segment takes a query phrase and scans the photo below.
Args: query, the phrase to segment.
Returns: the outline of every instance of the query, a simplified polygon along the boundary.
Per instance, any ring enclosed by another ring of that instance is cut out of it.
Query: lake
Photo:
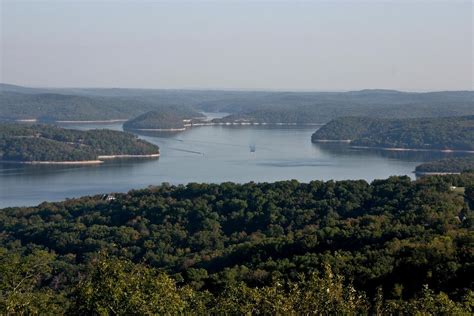
[[[274,126],[252,126],[240,127],[204,126],[189,129],[183,132],[150,134],[139,136],[160,146],[161,158],[153,160],[132,160],[112,161],[96,166],[31,166],[8,164],[0,164],[0,207],[35,205],[44,201],[58,201],[63,199],[109,192],[125,192],[131,189],[142,188],[167,182],[174,184],[193,182],[268,182],[281,180],[294,179],[305,182],[316,180],[364,179],[370,181],[394,175],[407,175],[414,178],[413,171],[417,165],[424,161],[445,157],[447,155],[431,153],[395,152],[350,149],[347,145],[311,144],[311,134],[318,128],[314,126],[296,127]],[[79,129],[106,128],[121,130],[121,124],[97,125],[87,124],[83,125],[70,125],[66,127]]]

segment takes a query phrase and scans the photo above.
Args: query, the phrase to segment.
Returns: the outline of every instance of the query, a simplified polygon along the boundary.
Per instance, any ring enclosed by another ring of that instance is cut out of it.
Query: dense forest
[[[67,95],[54,93],[34,94],[25,94],[6,92],[0,92],[0,120],[8,121],[26,119],[35,119],[40,122],[47,123],[59,121],[83,121],[106,120],[126,120],[137,116],[151,110],[163,112],[169,110],[170,106],[166,104],[156,103],[151,100],[138,97],[110,97],[79,95]],[[195,116],[200,114],[187,106],[174,105],[175,108],[189,116]]]
[[[416,167],[416,173],[459,173],[469,171],[474,171],[474,155],[472,156],[451,158],[438,160],[434,161],[426,162]]]
[[[122,132],[109,130],[97,130],[81,131],[61,128],[49,125],[33,125],[9,123],[0,123],[0,160],[5,161],[15,161],[19,162],[28,161],[74,161],[95,160],[102,155],[144,155],[155,154],[159,152],[158,146],[139,139],[134,135]]]
[[[202,111],[231,113],[219,122],[231,122],[241,120],[269,123],[291,123],[295,124],[324,123],[341,116],[366,116],[388,118],[439,117],[474,115],[474,91],[414,93],[386,90],[367,90],[347,92],[293,92],[241,91],[164,90],[141,89],[41,89],[0,84],[0,120],[35,119],[46,122],[61,120],[92,120],[129,119],[150,111],[164,112],[171,107],[186,111],[186,118],[195,117]]]
[[[170,108],[163,111],[154,111],[148,112],[128,121],[123,124],[124,129],[134,130],[147,129],[163,130],[170,129],[184,129],[185,127],[183,120],[188,119],[193,119],[185,111],[181,111],[178,109]],[[200,117],[200,114],[193,117]]]
[[[380,118],[446,117],[451,116],[474,115],[474,93],[469,91],[420,93],[410,93],[388,90],[363,90],[348,92],[269,92],[263,95],[259,94],[229,98],[212,101],[202,102],[198,106],[207,111],[218,111],[231,113],[231,115],[216,121],[223,122],[231,122],[244,120],[263,123],[287,123],[298,124],[325,123],[336,118],[346,116],[366,116]]]
[[[364,181],[337,181],[301,183],[293,180],[273,183],[163,185],[114,195],[114,200],[95,195],[58,203],[43,203],[36,207],[8,208],[0,211],[0,308],[3,314],[25,313],[114,314],[190,313],[263,314],[415,314],[469,314],[473,313],[474,237],[474,174],[434,176],[412,181],[407,177],[393,177],[368,183]],[[452,190],[452,185],[465,190]]]
[[[377,119],[365,117],[346,117],[333,120],[315,132],[312,136],[312,141],[316,142],[330,140],[350,140],[352,146],[400,148],[434,150],[449,150],[474,151],[474,116],[464,116],[462,117],[432,118],[406,119]]]

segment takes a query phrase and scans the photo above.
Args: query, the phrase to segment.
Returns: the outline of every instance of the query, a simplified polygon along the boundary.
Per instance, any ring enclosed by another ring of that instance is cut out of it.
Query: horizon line
[[[12,83],[0,82],[0,85],[8,85],[22,88],[39,89],[91,89],[104,90],[108,89],[125,90],[171,90],[178,91],[182,90],[187,91],[219,91],[226,92],[224,91],[233,92],[274,92],[315,93],[340,93],[349,92],[372,91],[386,91],[408,93],[419,93],[442,92],[473,92],[474,89],[446,90],[420,89],[401,90],[390,88],[371,88],[349,89],[297,89],[275,88],[240,88],[218,87],[178,87],[169,88],[133,87],[128,87],[110,86],[112,87],[100,86],[95,87],[87,86],[45,86],[27,85]]]

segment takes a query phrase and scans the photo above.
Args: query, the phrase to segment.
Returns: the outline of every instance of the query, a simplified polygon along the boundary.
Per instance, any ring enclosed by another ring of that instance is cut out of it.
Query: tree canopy
[[[148,112],[126,122],[123,124],[124,129],[136,130],[145,129],[155,130],[178,129],[183,129],[185,126],[183,120],[194,118],[187,115],[190,114],[183,111],[176,109],[171,108],[164,111],[154,111]]]
[[[299,314],[314,311],[325,313],[465,313],[472,313],[473,238],[474,174],[426,177],[413,182],[407,177],[393,177],[368,183],[364,181],[313,181],[309,183],[286,181],[271,183],[162,185],[115,195],[115,199],[108,201],[97,195],[55,203],[44,203],[35,207],[7,208],[0,211],[0,247],[3,251],[0,262],[1,275],[0,306],[4,312],[40,311],[52,304],[51,309],[71,313],[126,314],[162,313],[164,306],[169,313],[206,312]],[[465,193],[452,190],[452,186],[465,187]],[[39,255],[45,264],[38,266],[35,260]]]
[[[83,131],[67,129],[46,125],[35,125],[4,123],[0,123],[0,160],[7,161],[72,161],[95,160],[101,155],[145,155],[154,154],[159,152],[158,146],[137,138],[135,135],[118,131],[106,130],[107,129]]]
[[[434,161],[426,162],[417,166],[415,171],[419,173],[459,173],[469,171],[474,171],[474,154],[473,156],[461,157],[443,159]]]
[[[315,132],[312,136],[312,141],[317,142],[323,140],[351,140],[351,145],[358,146],[377,147],[400,148],[434,150],[455,150],[474,151],[474,116],[464,116],[462,117],[438,118],[402,119],[378,119],[366,117],[344,117],[333,120]]]
[[[97,89],[76,88],[72,89],[32,88],[0,84],[0,120],[35,119],[44,122],[63,120],[91,120],[130,119],[150,111],[164,112],[171,107],[186,112],[186,118],[197,117],[199,111],[231,113],[220,122],[231,122],[245,119],[250,121],[264,123],[290,123],[295,124],[324,123],[341,116],[366,116],[383,118],[446,117],[453,116],[474,115],[474,92],[468,91],[413,93],[389,90],[367,90],[343,92],[301,92],[193,90],[125,89]]]

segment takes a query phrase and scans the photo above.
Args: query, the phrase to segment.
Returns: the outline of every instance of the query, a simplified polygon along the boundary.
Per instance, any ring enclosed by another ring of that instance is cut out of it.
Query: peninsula
[[[338,141],[348,143],[353,147],[360,148],[374,148],[387,150],[408,151],[430,151],[474,153],[474,116],[462,116],[458,117],[403,119],[383,119],[364,117],[345,117],[332,120],[314,133],[312,137],[312,142],[317,143]]]
[[[192,119],[190,118],[189,113],[176,108],[167,108],[160,111],[151,111],[141,115],[124,123],[122,127],[126,130],[137,131],[184,131],[187,126],[191,126]],[[198,113],[194,113],[196,117],[199,117],[203,114]]]
[[[105,130],[94,130],[84,131],[65,129],[48,125],[30,125],[15,123],[1,123],[0,128],[0,161],[5,162],[32,164],[100,164],[106,159],[121,158],[151,158],[159,156],[159,147],[136,137],[135,135],[119,131]]]
[[[414,173],[421,174],[435,174],[456,173],[460,173],[474,170],[474,156],[469,156],[463,157],[450,158],[428,162],[422,164],[417,166]]]

